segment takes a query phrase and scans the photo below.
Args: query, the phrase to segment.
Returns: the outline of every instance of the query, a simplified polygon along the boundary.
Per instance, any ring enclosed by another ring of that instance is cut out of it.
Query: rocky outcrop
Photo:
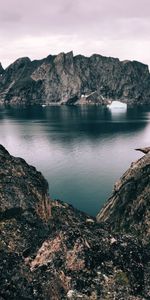
[[[143,244],[137,237],[130,235],[112,232],[103,224],[98,224],[95,218],[90,217],[67,204],[57,200],[53,201],[49,199],[47,182],[40,173],[35,168],[30,166],[22,159],[11,156],[3,146],[0,146],[0,233],[0,280],[1,284],[0,297],[1,300],[31,299],[39,300],[92,299],[99,300],[112,299],[140,300],[149,299],[150,295],[150,283],[149,279],[150,271],[150,257],[149,244]],[[147,184],[145,178],[143,183]],[[143,168],[143,161],[140,166]]]
[[[109,99],[120,100],[132,105],[142,105],[150,103],[150,76],[148,66],[135,61],[120,61],[116,58],[106,57],[95,54],[90,57],[87,57],[80,55],[74,57],[72,51],[66,54],[62,53],[56,56],[49,55],[47,58],[37,61],[32,61],[28,58],[21,58],[17,60],[4,71],[0,79],[0,103],[21,104],[31,105],[32,104],[40,104],[44,103],[49,104],[55,103],[60,104],[75,104],[94,103],[106,104]]]
[[[150,240],[150,152],[149,152],[141,158],[136,162],[131,164],[131,166],[114,186],[114,190],[112,195],[104,207],[97,216],[97,220],[100,222],[107,222],[112,230],[124,232],[134,234],[144,240],[144,242]]]
[[[48,184],[40,172],[37,172],[35,168],[31,166],[29,167],[27,163],[21,158],[15,158],[9,155],[6,149],[0,144],[0,212],[3,216],[7,211],[11,212],[14,208],[23,211],[27,209],[31,209],[35,208],[37,201],[42,201],[42,199],[46,197],[48,189]]]
[[[4,70],[0,62],[0,77],[4,72]]]

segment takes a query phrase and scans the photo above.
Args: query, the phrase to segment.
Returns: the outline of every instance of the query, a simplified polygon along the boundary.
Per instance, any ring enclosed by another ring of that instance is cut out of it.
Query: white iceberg
[[[112,104],[108,104],[107,107],[111,109],[122,109],[126,110],[127,108],[127,104],[119,101],[115,101],[115,100],[110,103]]]

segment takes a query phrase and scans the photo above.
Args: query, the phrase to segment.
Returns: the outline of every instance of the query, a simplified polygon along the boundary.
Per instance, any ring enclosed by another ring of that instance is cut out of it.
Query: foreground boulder
[[[0,218],[0,280],[1,284],[0,297],[1,300],[31,299],[35,300],[96,299],[100,300],[111,299],[119,299],[136,300],[149,299],[150,295],[149,267],[150,257],[149,246],[134,236],[110,231],[105,224],[98,224],[95,219],[73,208],[72,206],[57,200],[51,201],[48,194],[48,186],[46,181],[41,174],[35,168],[30,166],[22,159],[11,156],[3,146],[0,146],[0,199],[1,203]]]

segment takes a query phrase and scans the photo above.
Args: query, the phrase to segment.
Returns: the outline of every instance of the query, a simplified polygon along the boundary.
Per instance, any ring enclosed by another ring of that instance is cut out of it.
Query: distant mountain
[[[20,58],[4,70],[0,63],[0,103],[23,104],[31,105],[32,104],[48,104],[55,103],[59,104],[92,103],[100,103],[105,104],[110,99],[114,99],[121,100],[130,104],[141,105],[150,104],[150,75],[148,66],[136,61],[120,61],[116,58],[106,57],[95,54],[90,57],[86,57],[81,55],[73,56],[73,52],[66,53],[60,53],[59,55],[55,56],[50,55],[44,59],[31,61],[28,57]]]

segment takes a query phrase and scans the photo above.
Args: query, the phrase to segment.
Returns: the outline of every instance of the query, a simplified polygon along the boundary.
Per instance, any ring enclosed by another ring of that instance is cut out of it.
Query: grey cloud
[[[10,12],[4,11],[2,12],[0,12],[0,21],[1,19],[0,23],[5,23],[3,24],[8,23],[18,23],[18,21],[21,21],[21,15],[18,14],[14,12]]]
[[[0,36],[5,40],[13,41],[14,42],[27,36],[33,37],[56,36],[64,35],[66,36],[75,35],[79,40],[88,39],[93,43],[96,41],[117,40],[134,41],[144,41],[149,40],[150,24],[150,0],[66,0],[1,0],[0,15]]]
[[[10,21],[7,27],[3,28],[8,35],[7,29],[11,27],[11,22],[16,21],[16,34],[20,34],[21,32],[29,34],[36,33],[45,33],[47,30],[51,33],[55,32],[64,33],[74,33],[78,31],[77,33],[85,33],[91,31],[97,32],[96,28],[98,29],[109,27],[110,32],[113,31],[113,23],[119,22],[122,20],[126,20],[126,24],[130,20],[137,18],[139,21],[150,17],[150,5],[149,0],[110,0],[94,0],[90,1],[84,0],[46,0],[40,1],[42,0],[21,0],[23,1],[15,0],[2,0],[1,8],[2,14],[2,18],[0,18],[0,24],[2,27],[5,20]],[[130,28],[130,33],[132,30],[132,25]]]

